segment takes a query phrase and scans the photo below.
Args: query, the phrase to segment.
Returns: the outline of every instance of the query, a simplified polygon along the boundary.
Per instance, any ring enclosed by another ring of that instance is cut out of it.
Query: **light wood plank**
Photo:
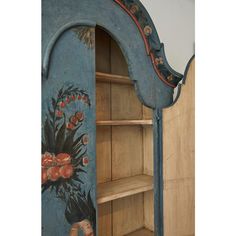
[[[111,236],[112,234],[112,203],[110,202],[109,202],[102,204],[98,205],[98,229],[99,235],[104,236]]]
[[[98,185],[98,189],[97,194],[98,198],[97,199],[98,204],[99,204],[117,199],[122,198],[139,193],[148,191],[153,189],[153,177],[145,175],[140,175],[138,176],[130,177],[105,183],[101,184]]]
[[[124,76],[111,74],[99,72],[96,72],[96,80],[97,82],[114,83],[120,84],[133,85],[133,83],[129,78],[128,76]]]
[[[153,123],[153,121],[151,120],[98,120],[100,121],[96,121],[96,125],[101,126],[120,126],[124,125],[128,126],[133,125],[152,125]]]
[[[97,183],[102,183],[106,182],[111,181],[112,177],[111,168],[111,163],[112,159],[111,154],[111,127],[97,127],[96,138],[96,162],[97,172],[96,170],[97,176]]]
[[[186,84],[182,86],[181,93],[179,98],[175,104],[171,107],[163,110],[163,140],[164,170],[164,178],[167,180],[180,179],[185,178],[194,177],[194,173],[195,139],[195,126],[194,122],[195,114],[195,85],[194,78],[195,70],[194,61],[189,70],[186,81]]]
[[[144,224],[145,228],[150,229],[148,230],[154,231],[154,192],[152,191],[148,191],[144,193]]]
[[[123,54],[119,46],[115,40],[111,38],[111,57],[111,72],[112,74],[116,74],[128,76],[128,68],[127,63]]]
[[[154,236],[154,233],[151,231],[147,229],[143,228],[144,229],[141,229],[126,235],[127,236]]]
[[[111,236],[122,236],[137,230],[144,227],[143,222],[143,210],[144,212],[143,205],[143,194],[141,193],[139,194],[133,195],[128,197],[119,199],[112,202],[113,204],[113,235]]]
[[[144,170],[144,174],[151,175],[153,176],[153,127],[151,126],[143,126],[143,157],[144,161],[143,166]]]
[[[194,198],[195,186],[194,188],[195,168],[195,142],[194,138],[195,134],[194,122],[195,110],[195,62],[193,61],[190,67],[187,75],[186,84],[182,86],[181,94],[178,100],[174,106],[163,110],[163,147],[164,181],[164,236],[173,236],[194,235],[195,231],[194,216],[195,212],[194,207],[195,202]]]
[[[182,180],[165,181],[164,194],[164,223],[165,225],[164,230],[166,236],[170,236],[177,235],[175,236],[190,235],[194,235],[195,228],[194,221],[195,223],[194,216],[194,197],[195,193],[194,186],[194,179]]]
[[[128,78],[128,68],[124,57],[119,47],[115,41],[110,38],[108,34],[99,29],[96,32],[96,56],[97,82],[97,118],[98,122],[97,127],[97,179],[99,186],[121,181],[125,178],[133,178],[144,173],[152,174],[152,131],[152,110],[144,107],[137,98],[132,81]],[[122,236],[132,232],[137,236],[151,236],[149,231],[142,229],[145,225],[150,228],[153,215],[152,202],[153,191],[145,189],[145,184],[140,186],[140,188],[130,188],[136,185],[132,183],[126,184],[127,192],[125,189],[119,194],[124,194],[124,197],[111,201],[98,205],[98,225],[99,235],[106,236]],[[107,190],[113,190],[109,186]],[[115,187],[115,191],[120,190]],[[130,193],[135,195],[125,195]],[[151,179],[153,177],[147,176]]]
[[[112,180],[115,180],[127,177],[129,177],[143,174],[143,157],[142,150],[143,143],[142,136],[142,127],[138,126],[113,126],[112,129]]]
[[[143,105],[143,119],[153,119],[153,110]]]
[[[97,174],[97,182],[99,183],[103,183],[111,180],[111,127],[104,127],[100,126],[102,127],[97,127],[96,138],[96,152]],[[111,115],[110,114],[110,84],[101,83],[100,84],[96,84],[96,115],[97,119],[110,119]]]
[[[96,86],[96,119],[99,120],[110,120],[111,118],[111,97],[110,88],[110,84],[102,83],[97,83]]]
[[[124,120],[122,119],[129,120],[141,120],[143,119],[142,114],[142,105],[138,99],[133,86],[128,85],[124,85],[112,84],[111,93],[111,108],[112,112],[111,117],[112,120]]]

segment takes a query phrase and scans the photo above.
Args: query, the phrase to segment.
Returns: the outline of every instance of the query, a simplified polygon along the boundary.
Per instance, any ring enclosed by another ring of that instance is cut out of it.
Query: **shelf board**
[[[152,125],[153,123],[153,121],[151,120],[106,120],[102,121],[96,121],[96,124],[99,126],[118,126],[127,125],[125,126],[130,125]]]
[[[127,236],[154,236],[154,232],[151,231],[147,229],[143,228],[143,229],[138,230],[126,235]]]
[[[105,183],[99,184],[98,183],[97,202],[99,204],[111,201],[117,199],[125,197],[139,193],[148,191],[153,189],[153,178],[152,176],[144,175],[137,175],[139,176],[134,176],[121,179]]]
[[[133,83],[129,78],[128,76],[124,76],[111,74],[99,72],[96,72],[96,81],[101,82],[109,82],[119,84],[133,85]]]

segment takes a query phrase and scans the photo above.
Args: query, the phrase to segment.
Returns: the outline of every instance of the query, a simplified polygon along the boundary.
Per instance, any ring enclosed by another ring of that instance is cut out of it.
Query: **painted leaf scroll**
[[[42,101],[42,151],[41,155],[42,161],[41,165],[42,175],[42,236],[91,236],[96,235],[96,199],[95,130],[95,77],[94,28],[85,26],[77,26],[66,31],[59,37],[51,55],[48,79],[43,82]]]

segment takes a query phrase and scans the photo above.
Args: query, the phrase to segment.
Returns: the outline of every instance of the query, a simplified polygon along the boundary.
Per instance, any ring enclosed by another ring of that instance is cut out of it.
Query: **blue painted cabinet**
[[[95,137],[96,133],[95,118],[95,36],[94,26],[74,26],[65,29],[56,42],[50,56],[50,64],[48,68],[48,76],[43,80],[42,93],[42,224],[43,226],[42,231],[43,235],[68,235],[73,225],[75,230],[80,228],[89,231],[96,231],[96,192]]]
[[[154,26],[148,14],[140,2],[135,0],[42,0],[42,151],[41,155],[42,161],[41,167],[42,171],[42,236],[49,236],[90,236],[94,235],[105,236],[123,236],[118,233],[102,231],[104,235],[99,234],[98,215],[96,168],[96,109],[96,71],[95,60],[96,56],[95,29],[99,27],[111,37],[118,46],[125,59],[129,78],[125,76],[114,76],[110,73],[103,74],[110,84],[114,81],[134,85],[136,94],[141,104],[146,106],[153,110],[153,122],[154,166],[154,229],[150,235],[163,236],[162,163],[162,124],[161,109],[171,105],[173,100],[173,92],[178,83],[182,79],[182,75],[174,71],[167,63],[164,52],[164,46],[160,41]],[[144,125],[141,120],[127,119],[123,123],[119,120],[115,123],[111,116],[105,125],[109,127],[133,124]],[[113,71],[120,67],[119,63],[113,63]],[[122,98],[122,93],[116,95]],[[130,79],[128,83],[123,79]]]

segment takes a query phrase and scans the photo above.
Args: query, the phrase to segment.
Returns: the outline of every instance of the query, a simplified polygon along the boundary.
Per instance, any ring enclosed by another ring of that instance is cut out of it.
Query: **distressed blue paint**
[[[44,123],[51,103],[51,97],[55,97],[61,87],[72,85],[86,91],[90,97],[91,103],[90,107],[84,103],[80,102],[69,104],[64,110],[69,116],[73,115],[75,111],[81,111],[85,114],[85,119],[84,123],[80,129],[80,133],[87,133],[89,137],[89,142],[87,146],[87,154],[90,159],[89,165],[83,169],[87,171],[87,174],[81,173],[80,179],[85,183],[81,187],[87,194],[90,189],[94,206],[96,207],[96,149],[95,102],[95,49],[89,49],[83,42],[79,40],[76,34],[71,30],[66,30],[56,42],[51,53],[50,66],[48,73],[48,79],[43,81],[42,92],[42,123]],[[65,214],[66,203],[56,197],[55,192],[49,192],[47,189],[42,195],[42,234],[45,236],[62,236],[69,235],[71,225],[66,221]]]
[[[122,9],[126,11],[133,20],[139,29],[141,35],[144,41],[146,48],[147,55],[149,56],[152,61],[154,69],[160,78],[167,84],[172,87],[176,87],[179,82],[183,76],[171,68],[166,59],[164,49],[164,45],[160,41],[157,32],[153,23],[149,15],[144,7],[139,0],[114,0]],[[164,63],[155,63],[161,59]]]
[[[50,42],[47,46],[46,52],[44,56],[43,63],[43,80],[47,79],[48,77],[48,73],[49,69],[50,61],[51,54],[57,41],[64,32],[65,31],[74,27],[80,26],[84,26],[95,27],[95,22],[89,21],[81,21],[80,23],[76,22],[71,22],[67,24],[63,27],[58,30],[53,36],[53,37]]]
[[[42,27],[43,25],[42,50],[43,58],[45,61],[45,56],[50,52],[46,51],[49,50],[48,46],[54,38],[56,33],[60,32],[66,25],[75,23],[78,24],[85,21],[94,22],[105,29],[118,43],[127,61],[130,78],[136,82],[137,95],[142,102],[149,107],[154,108],[160,108],[168,106],[172,103],[173,89],[160,80],[153,69],[152,63],[146,52],[144,43],[139,31],[129,15],[124,11],[112,0],[49,0],[43,0],[43,12]],[[44,72],[47,68],[43,68]],[[42,63],[45,67],[45,62]]]
[[[95,151],[96,143],[95,136],[96,132],[95,119],[95,73],[94,50],[88,49],[84,43],[83,44],[69,28],[80,25],[94,26],[98,25],[108,32],[116,41],[119,45],[127,61],[130,77],[135,83],[135,87],[137,95],[142,103],[154,110],[154,166],[155,228],[154,235],[163,236],[163,187],[162,132],[162,108],[172,105],[173,101],[173,89],[160,80],[153,68],[152,62],[147,54],[144,42],[137,27],[134,22],[126,12],[117,4],[112,0],[42,0],[42,33],[43,83],[42,106],[42,122],[44,122],[50,98],[59,90],[61,86],[72,83],[87,91],[92,101],[91,109],[82,105],[76,108],[84,111],[86,118],[86,122],[81,130],[89,134],[90,140],[87,153],[90,158],[90,164],[86,169],[89,174],[81,177],[85,183],[84,187],[87,192],[92,187],[92,196],[94,205],[96,206],[96,178]],[[55,197],[55,193],[50,193],[46,191],[42,197],[43,216],[42,223],[44,236],[64,236],[68,234],[70,226],[64,217],[63,219],[66,204]],[[146,18],[149,26],[154,30],[154,34],[149,40],[150,46],[156,55],[162,57],[165,65],[169,71],[181,79],[182,76],[170,67],[165,57],[164,47],[160,41],[152,21],[144,8],[140,2],[136,0],[127,0],[125,2],[138,4]],[[67,112],[72,112],[72,108]]]
[[[153,118],[154,122],[154,131],[153,129],[154,136],[154,213],[155,211],[154,218],[154,223],[155,221],[154,230],[154,234],[157,236],[163,236],[164,234],[164,229],[163,208],[163,140],[162,133],[163,135],[162,124],[162,110],[158,109],[157,108],[154,112]]]

